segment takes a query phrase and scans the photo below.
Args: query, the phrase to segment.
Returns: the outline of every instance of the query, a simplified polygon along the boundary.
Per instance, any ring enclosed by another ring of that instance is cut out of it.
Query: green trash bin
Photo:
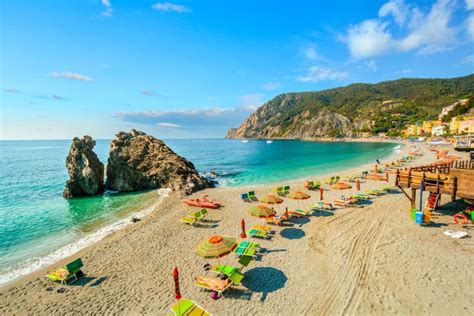
[[[419,210],[415,209],[411,209],[410,214],[410,219],[413,221],[415,221],[415,213]]]

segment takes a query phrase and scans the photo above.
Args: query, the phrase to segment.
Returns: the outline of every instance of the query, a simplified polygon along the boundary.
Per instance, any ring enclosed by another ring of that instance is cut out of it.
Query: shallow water
[[[101,196],[65,200],[62,194],[67,176],[65,160],[71,141],[59,141],[0,141],[0,275],[27,264],[35,264],[40,258],[97,230],[101,227],[115,223],[129,214],[147,206],[152,199],[156,199],[156,192],[124,194],[115,194],[107,193]],[[399,145],[386,143],[322,143],[275,140],[271,145],[263,141],[250,140],[247,144],[237,140],[209,139],[182,139],[165,141],[171,148],[193,162],[198,170],[205,175],[215,171],[220,185],[231,186],[272,182],[305,177],[356,166],[390,154]],[[98,140],[95,149],[101,161],[106,162],[110,140]]]

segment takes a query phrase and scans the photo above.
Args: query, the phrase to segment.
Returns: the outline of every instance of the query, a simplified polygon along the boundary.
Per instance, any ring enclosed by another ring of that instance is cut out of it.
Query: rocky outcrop
[[[102,193],[104,190],[104,165],[101,163],[93,149],[96,143],[90,136],[84,136],[82,139],[74,138],[66,160],[66,167],[67,167],[70,179],[66,183],[66,187],[62,195],[67,198],[89,195],[94,195]]]
[[[111,144],[107,168],[107,176],[106,189],[122,192],[145,190],[159,188],[168,188],[185,194],[189,194],[198,190],[214,186],[211,182],[200,176],[191,162],[173,152],[164,142],[142,132],[131,129],[130,133],[122,132],[117,133],[115,138]]]

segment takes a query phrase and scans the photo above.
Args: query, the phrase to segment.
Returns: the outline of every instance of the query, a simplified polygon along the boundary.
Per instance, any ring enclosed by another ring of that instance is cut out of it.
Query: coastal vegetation
[[[344,87],[320,91],[290,93],[282,94],[269,101],[256,110],[239,128],[229,130],[226,138],[306,138],[329,137],[354,137],[359,132],[366,132],[374,134],[385,133],[395,136],[399,135],[405,125],[435,118],[445,106],[462,98],[472,98],[474,91],[474,74],[463,77],[448,79],[402,79],[374,84],[354,84]],[[465,111],[464,107],[454,113]]]

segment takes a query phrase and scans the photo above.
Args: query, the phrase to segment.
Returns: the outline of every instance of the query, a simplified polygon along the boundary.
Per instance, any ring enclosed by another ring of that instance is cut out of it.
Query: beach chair
[[[310,214],[310,212],[303,210],[299,209],[295,209],[297,210],[289,210],[289,214],[293,216],[298,217],[298,218],[301,217],[309,216]]]
[[[332,201],[333,204],[339,206],[343,207],[356,206],[358,202],[357,199],[352,199],[344,200],[340,199],[336,199]]]
[[[219,275],[222,275],[229,276],[233,274],[235,270],[239,270],[239,268],[233,266],[225,265],[218,265],[211,267],[212,268],[208,271],[215,273]]]
[[[270,233],[272,232],[272,228],[269,226],[264,225],[260,225],[256,224],[258,225],[254,225],[250,228],[253,229],[262,230],[267,232]]]
[[[245,241],[241,241],[237,246],[237,247],[252,248],[258,249],[260,248],[260,244],[256,242]]]
[[[366,193],[366,194],[376,196],[380,196],[385,194],[385,192],[380,190],[375,189],[373,190],[368,190]]]
[[[289,193],[290,191],[290,186],[285,186],[283,189],[283,194],[285,195]]]
[[[282,216],[275,216],[267,220],[267,223],[270,223],[276,225],[280,225],[284,222],[288,220],[288,217],[284,215],[280,215]]]
[[[234,284],[232,285],[239,286],[244,278],[245,275],[240,271],[237,269],[238,270],[234,270],[234,272],[230,275],[228,276],[229,280]]]
[[[276,189],[275,187],[273,191],[279,196],[283,196],[285,195],[284,192],[284,188],[282,187],[277,187]]]
[[[352,199],[364,200],[368,200],[372,198],[372,197],[366,194],[358,193],[351,196]]]
[[[199,287],[206,290],[212,291],[216,293],[217,293],[217,297],[223,296],[223,293],[227,290],[228,290],[232,283],[229,279],[222,280],[217,278],[207,277],[197,277],[195,280],[195,286]]]
[[[78,281],[78,273],[82,274],[81,268],[84,266],[80,257],[77,259],[67,264],[65,268],[60,268],[55,270],[51,273],[47,275],[47,278],[51,280],[52,281],[59,282],[65,285],[66,285],[69,280],[74,279],[74,281]]]
[[[314,190],[314,181],[309,181],[307,180],[305,184],[305,187],[309,190]]]
[[[256,196],[254,191],[250,191],[249,193],[248,191],[248,196],[249,200],[254,201],[258,201],[257,197]]]
[[[245,194],[241,194],[241,199],[246,202],[251,202],[247,193],[243,193]]]
[[[253,259],[252,257],[243,255],[243,257],[242,255],[238,261],[238,263],[242,266],[241,269],[241,270],[245,267],[247,267],[252,260]]]
[[[203,308],[193,301],[189,299],[180,299],[179,301],[172,306],[171,306],[170,310],[170,314],[167,315],[170,316],[189,316],[193,315],[200,316],[210,316],[209,312],[208,312]]]
[[[201,212],[199,211],[197,212],[195,212],[191,213],[180,219],[181,222],[188,224],[193,225],[198,222],[199,219],[201,215]]]
[[[255,258],[258,256],[258,250],[257,248],[245,247],[240,247],[242,248],[237,248],[235,249],[235,253],[238,257],[242,256],[246,256],[250,257]]]
[[[247,232],[247,235],[250,237],[260,238],[265,239],[270,238],[267,231],[257,229],[253,228]]]
[[[205,218],[208,214],[208,210],[204,208],[200,210],[201,214],[200,219],[201,219]]]

